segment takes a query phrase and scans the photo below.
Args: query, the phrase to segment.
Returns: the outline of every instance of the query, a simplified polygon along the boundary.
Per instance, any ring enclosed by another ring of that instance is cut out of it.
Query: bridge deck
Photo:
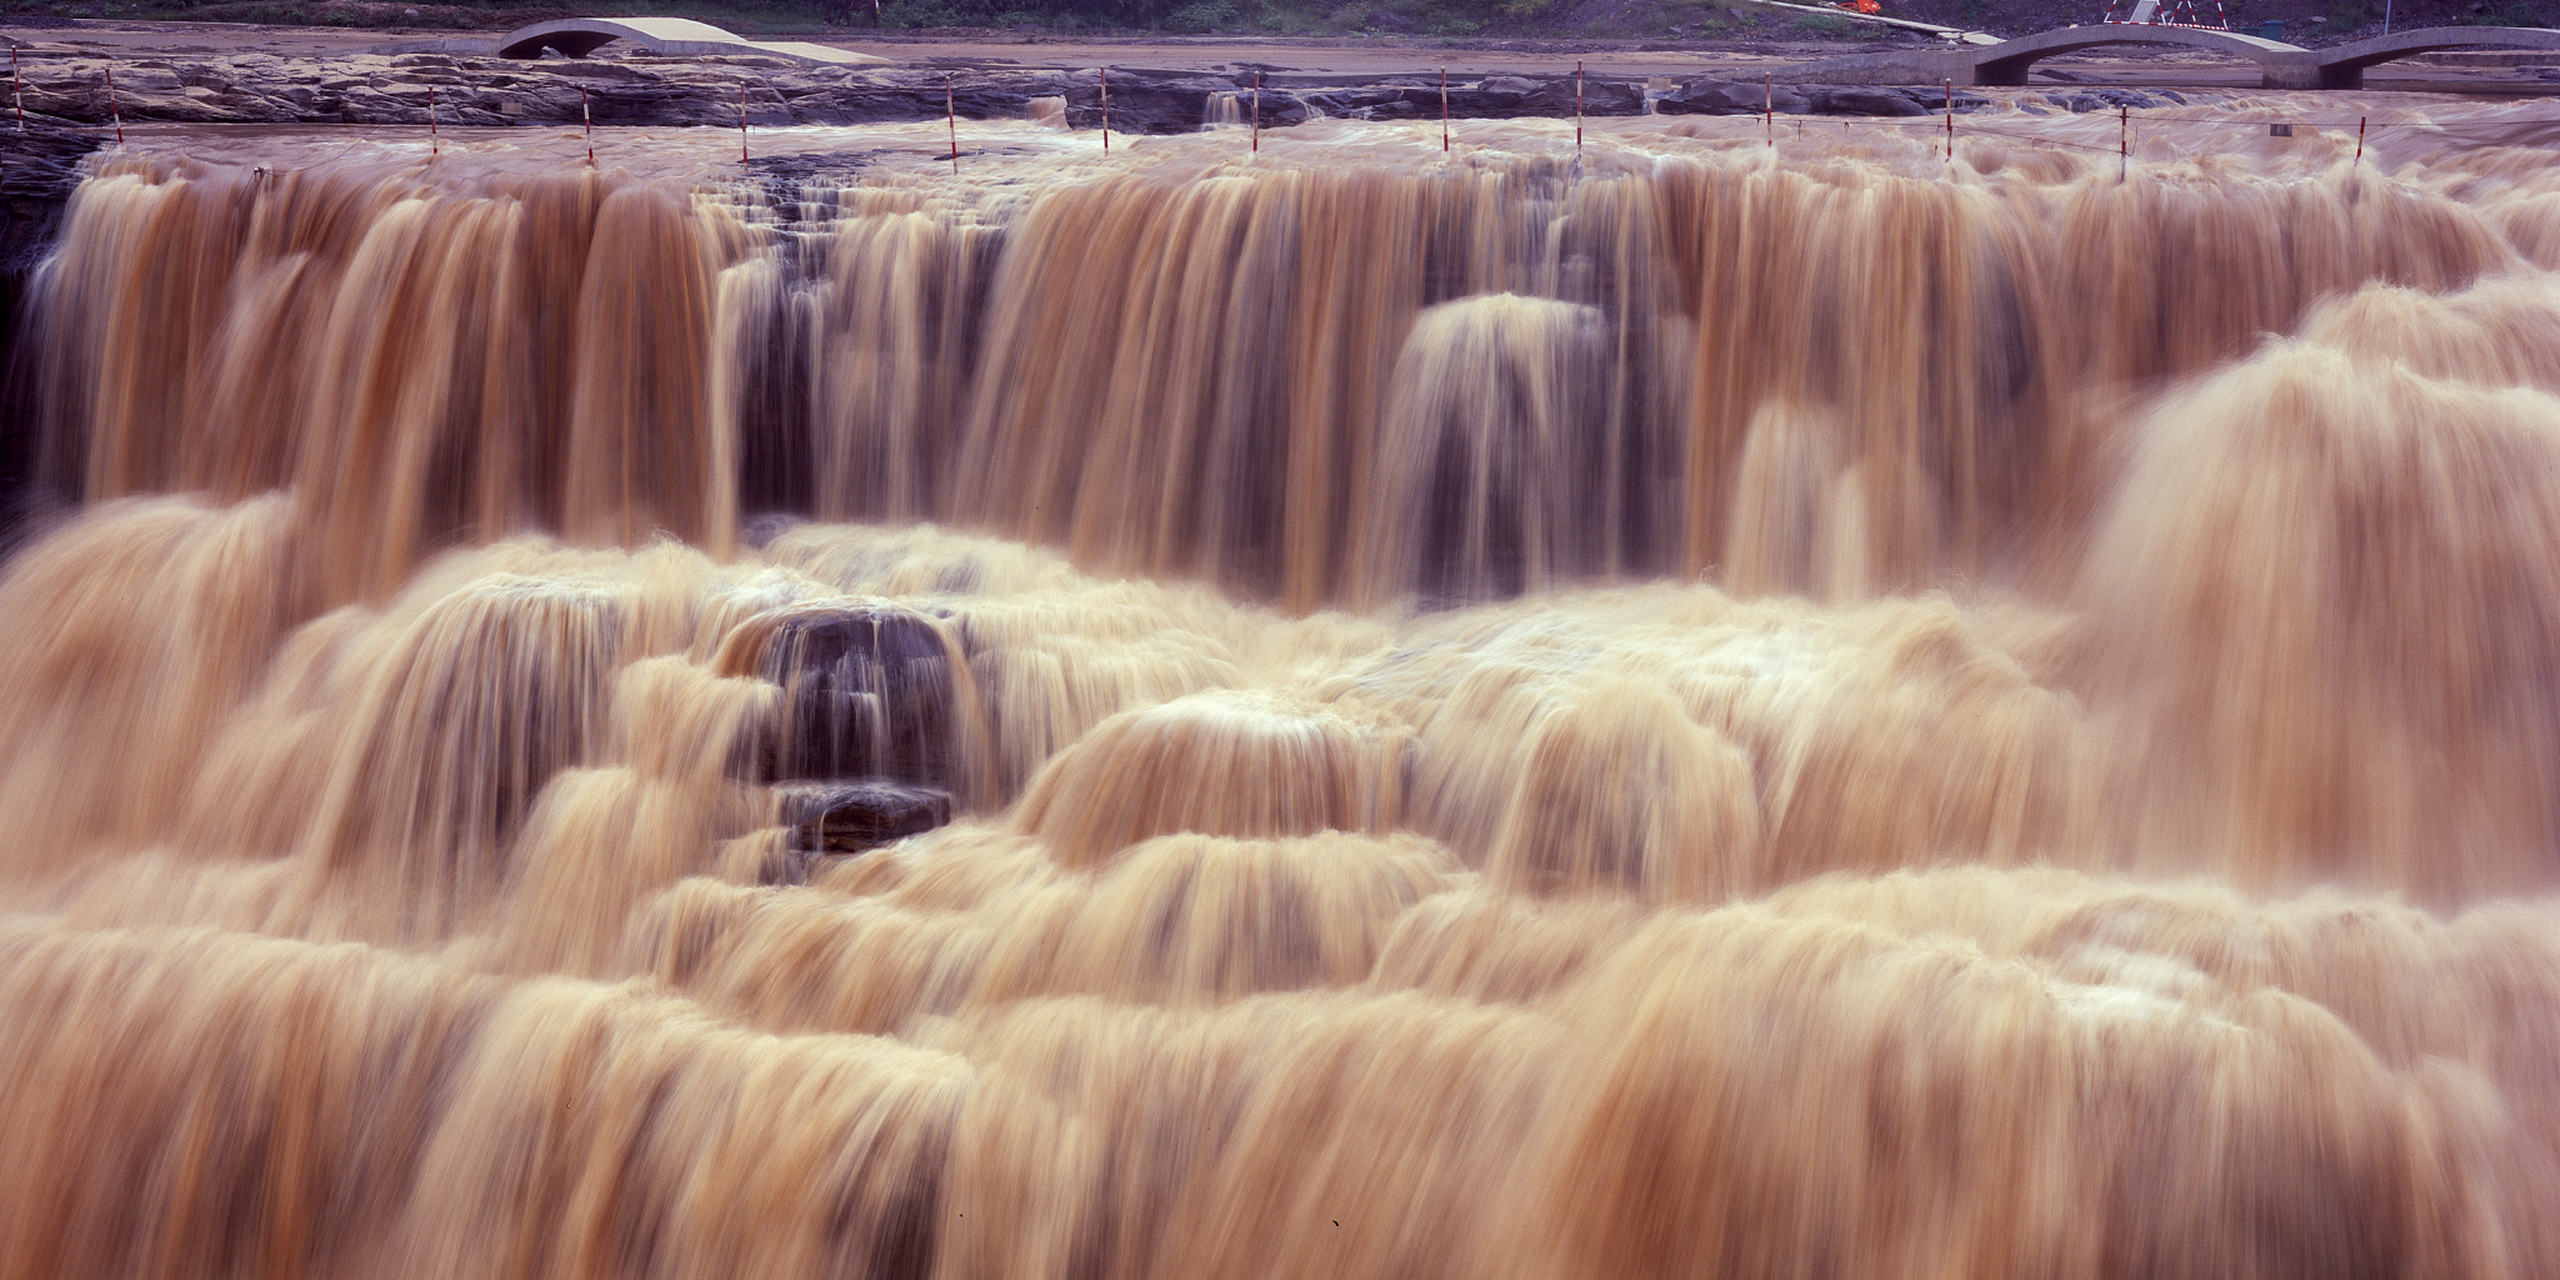
[[[2319,51],[2323,88],[2361,88],[2363,69],[2384,62],[2423,53],[2465,48],[2515,47],[2560,50],[2560,30],[2504,27],[2440,27],[2409,30]]]
[[[2231,54],[2258,64],[2262,87],[2272,89],[2359,88],[2365,67],[2402,57],[2447,49],[2509,47],[2560,49],[2560,31],[2530,28],[2484,27],[2430,28],[2319,50],[2243,34],[2210,29],[2142,24],[2100,24],[2042,32],[1984,47],[1941,50],[1911,50],[1831,59],[1781,70],[1776,78],[1797,83],[1935,84],[1943,80],[1978,86],[2023,86],[2034,63],[2061,54],[2111,46],[2182,46]]]
[[[511,32],[497,40],[498,55],[513,58],[535,58],[547,47],[571,57],[582,57],[611,41],[624,38],[656,53],[672,55],[762,54],[806,63],[848,65],[886,65],[889,59],[811,43],[753,41],[708,23],[682,18],[634,17],[626,18],[571,18],[538,23]]]

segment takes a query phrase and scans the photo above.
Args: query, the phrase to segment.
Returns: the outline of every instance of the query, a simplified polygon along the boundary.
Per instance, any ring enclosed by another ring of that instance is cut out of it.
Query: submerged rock
[[[953,818],[950,791],[880,778],[854,778],[824,783],[796,783],[775,788],[783,806],[783,823],[791,827],[791,845],[807,852],[862,852],[945,825]]]
[[[952,816],[952,797],[942,790],[880,779],[852,780],[794,784],[776,788],[781,800],[783,822],[791,829],[793,847],[815,854],[854,854],[947,824]]]
[[[926,615],[883,603],[789,612],[772,622],[757,663],[757,673],[784,687],[784,711],[759,763],[759,780],[876,778],[946,786],[956,769],[951,743],[953,691],[952,651],[940,623]]]
[[[766,857],[757,879],[764,884],[804,884],[823,859],[851,857],[948,824],[954,811],[951,795],[941,790],[874,778],[781,785],[775,789],[787,835]]]

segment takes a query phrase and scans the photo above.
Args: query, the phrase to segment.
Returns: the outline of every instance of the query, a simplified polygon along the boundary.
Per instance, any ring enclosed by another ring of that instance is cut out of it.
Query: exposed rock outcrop
[[[1902,117],[1932,114],[1948,107],[1948,92],[1942,89],[1868,86],[1791,85],[1703,78],[1689,81],[1657,102],[1656,110],[1663,114],[1757,115],[1766,110],[1781,114]],[[1953,92],[1953,108],[1959,115],[1992,106],[1991,100],[1965,90]]]
[[[566,125],[588,118],[607,126],[736,125],[742,88],[749,126],[839,125],[935,119],[949,110],[966,119],[1025,118],[1034,98],[1065,98],[1069,126],[1092,129],[1101,123],[1101,89],[1092,71],[974,66],[881,68],[822,66],[757,55],[662,57],[633,51],[588,58],[503,59],[493,55],[423,52],[350,56],[324,61],[251,54],[185,59],[107,59],[68,45],[21,45],[24,107],[35,128],[132,122],[425,125],[432,95],[437,118],[447,126]],[[1428,76],[1350,77],[1265,73],[1260,112],[1264,127],[1285,127],[1319,116],[1382,120],[1437,117],[1443,108],[1439,84]],[[1113,68],[1108,71],[1111,128],[1124,133],[1187,133],[1209,121],[1216,98],[1251,94],[1253,68],[1218,74]],[[1446,105],[1455,118],[1573,115],[1575,77],[1497,77],[1451,84]],[[1581,111],[1590,117],[1640,114],[1645,96],[1638,82],[1586,76],[1581,87]]]

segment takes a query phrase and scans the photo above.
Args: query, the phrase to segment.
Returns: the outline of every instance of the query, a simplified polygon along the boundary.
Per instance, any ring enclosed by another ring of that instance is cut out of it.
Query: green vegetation
[[[2475,25],[2533,28],[2551,28],[2560,25],[2560,12],[2555,10],[2550,0],[2491,0],[2469,20]]]
[[[1808,14],[1794,17],[1792,23],[1796,31],[1805,38],[1872,40],[1897,38],[1899,33],[1884,25],[1858,21],[1849,17],[1823,14]]]
[[[1476,35],[1494,24],[1533,20],[1556,8],[1562,0],[1368,0],[1329,4],[1327,0],[883,0],[883,23],[898,27],[1039,25],[1050,29],[1109,28],[1151,29],[1190,34],[1217,31],[1296,35],[1369,32],[1389,34],[1461,36]]]
[[[1005,28],[1033,26],[1052,31],[1149,30],[1188,34],[1217,31],[1276,35],[1369,34],[1462,37],[1538,23],[1568,8],[1576,0],[879,0],[880,25],[891,28]],[[64,0],[0,0],[7,13],[30,17],[190,20],[370,28],[504,29],[554,17],[660,14],[696,18],[746,34],[813,33],[828,25],[870,26],[873,0]]]
[[[659,15],[696,18],[747,35],[813,31],[820,26],[822,0],[480,0],[466,4],[438,3],[433,0],[212,0],[198,4],[184,0],[20,0],[8,4],[8,13],[25,17],[92,18],[249,23],[324,27],[477,30],[504,30],[547,19],[580,15],[621,16]],[[851,0],[867,22],[870,0]]]

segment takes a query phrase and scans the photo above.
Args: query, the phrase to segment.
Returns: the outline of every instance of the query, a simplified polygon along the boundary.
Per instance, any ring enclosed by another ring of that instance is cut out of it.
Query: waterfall
[[[883,173],[751,182],[361,158],[270,169],[139,149],[97,163],[19,326],[43,512],[0,569],[0,1028],[0,1275],[1149,1277],[2526,1276],[2560,1272],[2560,505],[2560,181],[2484,134],[2385,165],[2315,151],[2103,165],[2032,145],[1778,147],[1647,116],[1572,158],[1534,135],[1445,157],[1381,126],[1322,121],[1247,161],[1220,131],[1149,141],[1117,164],[1025,154],[984,180]]]

